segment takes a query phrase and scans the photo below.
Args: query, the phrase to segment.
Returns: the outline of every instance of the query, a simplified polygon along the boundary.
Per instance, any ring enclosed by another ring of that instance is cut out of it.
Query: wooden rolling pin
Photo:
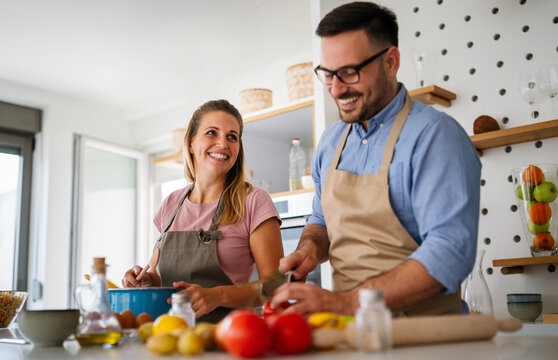
[[[517,331],[523,326],[519,320],[512,318],[505,318],[497,322],[492,315],[475,314],[473,315],[462,315],[430,316],[407,318],[395,318],[392,322],[392,338],[393,346],[398,346],[472,340],[488,340],[495,336],[498,331],[511,332]],[[319,349],[333,348],[338,344],[344,343],[356,349],[356,324],[353,320],[343,331],[332,329],[314,329],[313,334],[313,346]]]

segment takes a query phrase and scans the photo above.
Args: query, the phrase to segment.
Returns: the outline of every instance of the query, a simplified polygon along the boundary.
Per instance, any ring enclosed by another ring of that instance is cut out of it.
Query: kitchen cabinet
[[[314,100],[311,96],[290,103],[284,106],[268,108],[247,114],[244,118],[244,129],[242,138],[245,155],[246,169],[251,171],[253,180],[258,184],[265,184],[266,190],[272,194],[277,193],[281,196],[290,194],[288,182],[289,158],[289,151],[292,138],[296,137],[300,139],[307,156],[306,163],[308,167],[316,145],[314,117]],[[182,169],[183,165],[182,152],[154,159],[154,165],[168,166]],[[312,191],[312,189],[305,189],[300,192]]]

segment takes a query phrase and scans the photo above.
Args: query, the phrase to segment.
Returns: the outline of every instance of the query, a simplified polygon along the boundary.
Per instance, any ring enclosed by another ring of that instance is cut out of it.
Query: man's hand
[[[315,285],[302,283],[289,283],[283,285],[276,290],[271,301],[272,307],[277,307],[282,303],[289,300],[296,300],[283,313],[297,312],[304,314],[309,314],[317,312],[333,312],[339,314],[353,315],[356,308],[354,308],[354,296],[353,292],[335,293],[324,289]]]
[[[314,270],[318,266],[318,262],[316,258],[312,256],[301,250],[297,250],[284,258],[280,259],[279,270],[284,273],[288,271],[292,271],[293,276],[295,280],[307,281],[306,280],[308,273]]]

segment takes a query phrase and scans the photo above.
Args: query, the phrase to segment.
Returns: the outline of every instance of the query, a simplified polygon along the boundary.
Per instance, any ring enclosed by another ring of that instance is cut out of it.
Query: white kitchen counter
[[[365,354],[348,350],[324,351],[314,351],[296,356],[281,357],[270,354],[262,359],[288,359],[292,360],[313,359],[336,359],[349,360],[353,359],[404,360],[432,359],[469,360],[505,360],[518,359],[554,360],[558,359],[558,325],[543,325],[545,335],[534,335],[533,327],[527,327],[521,331],[512,335],[505,335],[501,333],[490,341],[463,342],[420,346],[399,347],[382,354]],[[208,352],[196,357],[186,357],[177,353],[171,356],[163,356],[157,355],[148,350],[145,345],[130,339],[113,348],[105,349],[98,347],[81,348],[77,342],[72,340],[66,341],[63,347],[56,347],[44,348],[27,345],[0,344],[0,359],[5,360],[30,359],[107,359],[119,360],[166,359],[210,359],[221,360],[237,358],[224,352]]]

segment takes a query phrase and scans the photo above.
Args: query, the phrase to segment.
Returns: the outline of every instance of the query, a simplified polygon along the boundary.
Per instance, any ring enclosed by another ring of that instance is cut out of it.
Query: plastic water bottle
[[[300,144],[300,138],[293,138],[290,149],[289,156],[289,187],[290,191],[298,190],[303,188],[302,185],[301,178],[305,175],[306,161],[306,156],[304,150]]]
[[[359,289],[359,308],[356,313],[355,318],[357,330],[357,346],[360,351],[367,352],[382,352],[387,350],[392,347],[391,326],[391,312],[386,306],[381,291],[374,289]]]

